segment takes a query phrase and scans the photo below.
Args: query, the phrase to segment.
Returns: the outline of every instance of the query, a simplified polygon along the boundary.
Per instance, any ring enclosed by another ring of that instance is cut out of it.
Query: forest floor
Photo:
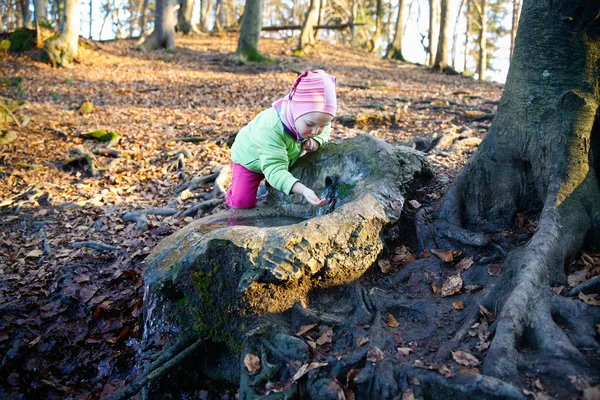
[[[139,233],[135,223],[123,220],[126,213],[154,208],[174,208],[184,213],[214,189],[211,184],[178,193],[176,189],[195,177],[207,176],[229,162],[229,147],[237,131],[272,102],[285,94],[299,72],[320,67],[338,78],[338,117],[333,123],[332,141],[368,133],[391,143],[408,145],[426,151],[438,174],[436,185],[411,200],[412,210],[439,198],[488,130],[504,86],[498,84],[478,82],[466,77],[435,74],[422,66],[379,59],[358,50],[321,44],[313,54],[299,58],[291,54],[296,40],[261,39],[260,50],[275,63],[237,65],[230,56],[237,46],[236,34],[177,37],[176,51],[138,52],[133,41],[113,41],[85,47],[71,68],[56,69],[34,60],[34,55],[1,55],[0,94],[5,105],[12,99],[28,103],[1,118],[0,128],[18,133],[15,139],[0,146],[0,398],[106,398],[131,380],[140,343],[139,320],[143,304],[143,261],[158,241],[212,210],[205,210],[194,215],[148,216],[148,229]],[[574,270],[587,270],[571,280],[574,285],[600,269],[597,255],[582,255]],[[100,129],[119,133],[120,140],[109,145],[82,137],[83,133]],[[68,158],[92,154],[98,169],[93,175],[85,159],[66,165]],[[206,389],[230,399],[236,394],[207,383]],[[84,101],[94,102],[90,113],[79,109]]]

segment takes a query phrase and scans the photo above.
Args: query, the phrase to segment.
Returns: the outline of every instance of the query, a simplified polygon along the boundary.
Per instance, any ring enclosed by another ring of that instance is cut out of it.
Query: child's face
[[[310,112],[296,119],[295,124],[297,132],[299,133],[302,139],[309,139],[319,135],[323,130],[326,125],[332,121],[333,116],[329,114],[320,112]]]

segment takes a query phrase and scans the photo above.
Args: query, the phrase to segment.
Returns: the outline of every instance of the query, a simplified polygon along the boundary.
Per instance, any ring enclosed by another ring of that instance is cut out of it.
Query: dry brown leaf
[[[571,287],[575,287],[584,282],[587,280],[587,275],[589,272],[591,268],[588,267],[583,269],[576,271],[572,274],[568,275],[567,280],[569,286]]]
[[[563,291],[566,288],[564,287],[566,286],[562,285],[557,287],[552,287],[552,289],[555,293],[560,295]]]
[[[459,300],[455,300],[452,304],[453,309],[462,310],[465,308],[465,303]]]
[[[309,364],[303,364],[300,368],[292,378],[292,381],[296,381],[310,371],[317,368],[318,368],[329,365],[326,363],[313,362]]]
[[[297,336],[301,336],[305,334],[319,325],[315,323],[315,324],[306,325],[302,325],[299,330],[299,331],[294,334]]]
[[[437,249],[433,249],[432,248],[431,253],[435,255],[440,259],[445,262],[449,262],[453,261],[454,257],[453,251],[447,250]]]
[[[446,378],[450,378],[454,376],[455,375],[450,368],[445,365],[442,364],[438,369],[438,372],[444,376]]]
[[[402,400],[415,400],[415,397],[412,388],[407,388],[402,394]]]
[[[502,267],[501,269],[502,265],[500,264],[495,263],[493,264],[488,264],[486,267],[486,269],[489,275],[492,276],[497,276],[501,273]]]
[[[354,381],[355,377],[359,374],[361,370],[359,369],[350,369],[350,370],[347,375],[347,385],[350,386]]]
[[[440,296],[445,297],[450,296],[460,292],[463,284],[463,281],[460,274],[458,274],[448,277],[442,286]]]
[[[589,265],[595,265],[594,259],[590,256],[588,254],[582,253],[582,254],[581,258],[583,262]]]
[[[258,372],[261,368],[261,362],[260,358],[250,353],[247,353],[244,359],[244,364],[247,369],[250,373],[254,373]]]
[[[584,293],[580,292],[578,296],[578,298],[586,303],[586,304],[596,306],[600,306],[600,296],[597,294],[585,295]]]
[[[357,340],[357,345],[360,347],[369,342],[369,339],[364,337],[362,337]]]
[[[399,323],[392,314],[388,314],[387,321],[387,325],[390,327],[397,327],[400,325]]]
[[[545,390],[544,387],[539,379],[539,378],[535,380],[534,385],[537,389],[542,391]]]
[[[403,347],[401,348],[397,348],[396,359],[399,360],[403,360],[407,358],[409,354],[412,350],[411,348]]]
[[[384,273],[388,273],[392,270],[392,266],[390,262],[390,260],[380,260],[379,259],[378,264],[383,274]]]
[[[373,346],[368,350],[367,355],[367,361],[369,361],[375,363],[379,362],[384,359],[384,354],[382,350],[378,347],[377,346]]]
[[[482,352],[488,349],[491,343],[492,342],[485,341],[481,341],[476,345],[476,349],[481,352]]]
[[[470,268],[474,262],[472,257],[468,257],[470,258],[463,258],[456,266],[456,268],[457,272],[461,273],[466,270]]]
[[[407,254],[398,254],[393,256],[390,260],[392,264],[397,265],[404,265],[416,260],[416,255],[414,254],[409,253]]]
[[[36,249],[29,252],[25,255],[25,258],[38,258],[43,255],[43,251],[38,249]]]
[[[464,113],[465,117],[471,118],[485,115],[485,113],[481,111],[477,110],[465,110]]]
[[[487,308],[482,305],[479,305],[480,313],[486,318],[487,322],[491,323],[495,321],[496,320],[496,316],[490,312]]]
[[[480,375],[480,372],[478,368],[470,368],[466,369],[461,369],[459,372],[459,374],[475,376]]]
[[[321,330],[320,335],[316,342],[318,345],[322,345],[326,343],[332,343],[333,337],[333,330],[332,328],[328,326],[324,326]]]
[[[600,385],[598,386],[590,387],[585,389],[583,392],[583,399],[586,400],[599,400],[600,398]]]
[[[479,360],[476,357],[469,353],[465,351],[459,350],[452,352],[453,358],[458,364],[470,367],[476,366],[480,364]]]

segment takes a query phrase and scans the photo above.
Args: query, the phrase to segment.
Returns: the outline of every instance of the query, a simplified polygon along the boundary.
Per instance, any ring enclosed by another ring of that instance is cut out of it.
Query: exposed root
[[[69,151],[70,158],[65,161],[64,166],[69,167],[80,164],[88,165],[90,173],[94,177],[98,175],[99,169],[95,158],[93,154],[85,151],[82,146],[78,146],[73,149]]]
[[[219,175],[219,171],[203,177],[195,178],[188,182],[180,186],[176,189],[176,193],[180,193],[187,189],[191,191],[192,190],[198,188],[201,184],[214,182]]]
[[[127,213],[121,218],[125,221],[136,222],[136,230],[139,232],[143,232],[148,230],[148,221],[147,216],[152,215],[171,216],[177,214],[177,209],[171,208],[151,208],[149,209],[135,212]]]
[[[214,207],[226,201],[225,200],[224,198],[218,198],[220,199],[215,199],[204,201],[195,205],[180,213],[176,216],[186,217],[191,215],[195,215],[199,210],[203,210],[209,208]]]
[[[592,293],[600,293],[600,275],[599,275],[584,282],[568,291],[565,295],[569,297],[575,297],[579,295],[579,293],[589,294]]]
[[[151,381],[159,378],[180,364],[185,359],[196,351],[203,342],[201,339],[199,339],[181,351],[181,344],[175,345],[162,353],[134,382],[112,396],[110,400],[124,400],[132,397],[140,391],[145,385]]]
[[[72,244],[72,247],[76,248],[80,248],[85,247],[104,252],[119,252],[123,250],[119,248],[114,246],[99,242],[95,241],[84,241],[82,242],[77,242]]]

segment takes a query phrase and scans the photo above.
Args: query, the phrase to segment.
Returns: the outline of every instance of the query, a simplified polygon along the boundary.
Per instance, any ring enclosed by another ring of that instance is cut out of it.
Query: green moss
[[[355,184],[350,184],[343,182],[338,182],[337,187],[337,194],[339,199],[344,199],[351,195],[353,193],[355,186]]]
[[[241,52],[241,54],[244,59],[251,62],[270,63],[274,63],[274,60],[271,59],[263,55],[256,49],[247,49]]]
[[[215,276],[221,268],[217,260],[212,259],[213,270],[207,273],[200,271],[192,274],[192,281],[198,295],[201,304],[192,308],[196,325],[196,332],[200,337],[207,338],[214,342],[221,343],[225,343],[231,352],[233,352],[238,357],[242,350],[242,344],[234,336],[231,332],[232,327],[236,325],[234,320],[226,315],[228,314],[218,307],[213,294],[210,289],[219,286],[215,280]],[[222,290],[217,290],[218,294]]]
[[[23,28],[19,28],[12,33],[8,38],[8,40],[10,43],[9,52],[24,52],[29,51],[33,49],[36,43],[36,31],[31,29]]]
[[[96,130],[84,133],[80,136],[85,139],[90,139],[97,140],[104,143],[108,143],[109,146],[115,144],[119,141],[121,136],[117,133],[112,131],[102,130]]]

